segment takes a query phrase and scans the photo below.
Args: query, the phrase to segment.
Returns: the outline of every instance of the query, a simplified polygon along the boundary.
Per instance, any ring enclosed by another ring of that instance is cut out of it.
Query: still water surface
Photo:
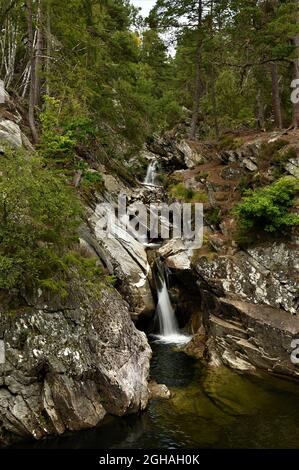
[[[139,416],[131,416],[124,418],[110,418],[98,429],[77,433],[72,435],[24,445],[25,447],[44,448],[121,448],[125,449],[136,448],[159,448],[163,449],[188,448],[299,448],[299,384],[286,381],[260,374],[252,376],[239,375],[227,369],[210,369],[180,352],[176,352],[172,346],[152,342],[154,353],[151,374],[158,382],[167,384],[174,396],[169,401],[157,400],[152,402],[147,411]]]

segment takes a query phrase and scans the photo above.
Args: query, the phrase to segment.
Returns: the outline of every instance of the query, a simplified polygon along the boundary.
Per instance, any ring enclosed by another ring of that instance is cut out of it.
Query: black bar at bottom
[[[12,449],[2,449],[0,455],[1,469],[10,468],[5,466],[19,465],[23,467],[30,466],[30,470],[35,468],[40,469],[45,466],[55,466],[54,470],[58,469],[65,462],[69,469],[81,467],[85,470],[95,468],[99,469],[106,467],[113,469],[132,469],[154,467],[165,465],[175,467],[213,469],[216,465],[220,468],[254,468],[263,463],[268,466],[272,464],[284,468],[292,465],[295,459],[299,458],[299,450],[220,450],[216,449],[210,450],[143,450],[75,450]]]

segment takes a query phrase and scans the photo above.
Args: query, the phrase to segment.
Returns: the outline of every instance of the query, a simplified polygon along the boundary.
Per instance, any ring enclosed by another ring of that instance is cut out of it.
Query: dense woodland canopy
[[[146,139],[155,132],[172,126],[184,117],[190,118],[190,136],[218,136],[229,129],[265,128],[280,128],[299,124],[290,99],[292,80],[299,76],[297,63],[298,49],[298,2],[286,0],[159,0],[145,21],[128,0],[71,0],[64,2],[57,0],[1,0],[1,76],[10,92],[23,99],[24,105],[28,103],[28,120],[33,140],[43,141],[43,122],[49,120],[51,112],[56,129],[64,138],[64,145],[73,146],[72,134],[80,135],[79,129],[92,135],[103,151],[116,152],[116,140],[123,143],[129,153],[142,146]],[[43,120],[43,114],[47,108],[48,116]]]
[[[127,0],[0,0],[0,73],[13,105],[23,117],[22,128],[35,146],[35,155],[39,158],[28,162],[23,154],[15,156],[16,164],[2,158],[1,168],[8,177],[1,180],[0,213],[2,223],[0,258],[0,288],[8,288],[22,284],[25,277],[38,279],[47,284],[52,276],[42,268],[52,258],[53,272],[59,273],[58,285],[63,288],[67,272],[65,254],[72,246],[74,228],[80,221],[76,191],[63,191],[68,186],[76,187],[79,179],[83,181],[79,190],[98,189],[103,183],[98,164],[102,164],[132,184],[136,183],[136,157],[147,142],[155,135],[169,129],[181,129],[189,134],[189,138],[216,142],[230,132],[259,131],[295,127],[299,125],[299,106],[291,102],[292,81],[299,78],[299,3],[293,0],[158,0],[147,18],[143,19],[137,9]],[[297,220],[273,206],[272,195],[282,194],[282,186],[277,186],[272,191],[258,194],[239,215],[245,219],[253,209],[260,211],[260,199],[264,204],[262,209],[280,216],[271,227],[299,225]],[[293,184],[286,181],[283,186],[289,196],[289,186],[293,198]],[[21,194],[30,194],[23,204]],[[17,224],[24,222],[21,232]],[[24,250],[24,238],[29,242]],[[20,232],[20,238],[11,236]],[[65,210],[56,210],[59,205]],[[23,167],[24,176],[19,174]]]

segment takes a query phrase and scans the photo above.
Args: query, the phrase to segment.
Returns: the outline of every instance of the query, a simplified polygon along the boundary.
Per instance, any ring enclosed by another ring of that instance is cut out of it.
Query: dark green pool
[[[225,368],[217,369],[209,369],[182,353],[173,351],[171,346],[153,343],[154,355],[152,366],[152,375],[158,382],[167,384],[173,393],[173,398],[168,401],[153,401],[146,412],[139,416],[132,416],[120,419],[110,419],[98,429],[36,443],[28,446],[51,448],[196,448],[299,448],[299,385],[260,374],[253,376],[239,375]]]

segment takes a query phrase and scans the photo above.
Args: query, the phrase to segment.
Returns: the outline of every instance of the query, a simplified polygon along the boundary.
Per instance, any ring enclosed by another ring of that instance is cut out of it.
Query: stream
[[[172,394],[169,400],[158,399],[151,401],[147,410],[139,415],[126,416],[122,418],[107,417],[98,428],[36,442],[25,443],[16,447],[90,449],[129,449],[230,448],[299,448],[299,385],[293,382],[280,379],[261,372],[244,375],[223,367],[213,368],[198,360],[190,358],[180,350],[181,346],[191,339],[179,330],[168,292],[168,274],[162,262],[158,260],[156,264],[156,284],[158,296],[157,314],[159,322],[159,334],[149,337],[153,353],[150,376],[158,383],[166,384]],[[156,177],[156,162],[149,165],[144,184],[154,185]]]
[[[147,448],[173,449],[182,448],[299,448],[299,388],[297,384],[262,374],[250,375],[240,375],[226,368],[212,369],[176,350],[173,346],[154,341],[151,343],[154,353],[151,369],[152,377],[160,383],[166,383],[174,395],[170,400],[155,400],[151,402],[147,411],[137,416],[133,415],[122,418],[107,418],[99,428],[34,443],[30,442],[17,447],[38,448],[109,449],[118,448],[122,449]]]

